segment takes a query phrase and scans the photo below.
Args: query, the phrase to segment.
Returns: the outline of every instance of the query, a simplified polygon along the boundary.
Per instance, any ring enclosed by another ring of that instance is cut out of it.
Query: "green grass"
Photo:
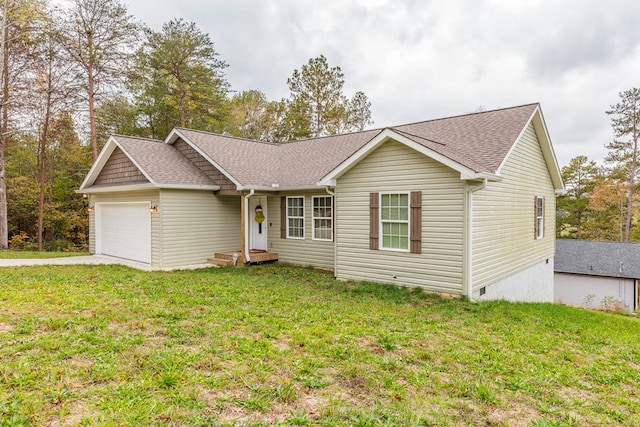
[[[473,303],[377,284],[334,281],[330,274],[290,266],[267,265],[242,269],[217,269],[148,273],[117,266],[56,266],[0,269],[0,426],[80,425],[133,426],[163,425],[216,426],[282,425],[363,426],[540,426],[640,425],[640,323],[639,319],[548,304]]]
[[[59,252],[37,251],[24,251],[4,250],[0,250],[0,259],[21,259],[44,258],[58,258],[62,257],[83,256],[89,255],[89,252]]]

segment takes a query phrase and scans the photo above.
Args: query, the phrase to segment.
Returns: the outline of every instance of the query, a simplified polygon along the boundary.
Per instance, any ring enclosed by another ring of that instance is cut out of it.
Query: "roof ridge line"
[[[489,110],[484,111],[472,112],[450,116],[441,117],[432,119],[419,121],[392,126],[397,127],[411,126],[419,124],[439,121],[452,119],[484,114],[497,112],[516,109],[535,105],[537,106],[541,104],[538,102],[529,103],[515,106],[497,108]]]
[[[135,136],[118,134],[112,134],[109,136],[116,138],[118,137],[130,139],[135,139],[148,141],[157,142],[165,142],[162,140],[152,138],[148,138],[139,136]]]
[[[272,145],[277,146],[284,144],[282,143],[278,143],[258,140],[258,139],[245,138],[231,135],[229,135],[213,132],[189,128],[175,127],[174,129],[178,130],[194,132],[209,135],[225,138],[257,143],[268,145]]]
[[[390,129],[394,131],[402,134],[407,135],[424,140],[430,142],[446,147],[448,146],[446,145],[448,144],[437,141],[418,135],[392,127],[388,129]]]

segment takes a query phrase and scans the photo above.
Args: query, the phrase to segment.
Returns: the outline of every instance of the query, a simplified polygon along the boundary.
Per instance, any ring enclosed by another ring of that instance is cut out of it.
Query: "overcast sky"
[[[358,90],[365,92],[371,101],[375,128],[473,112],[481,106],[490,109],[540,102],[560,166],[566,165],[572,157],[583,154],[600,163],[606,153],[605,144],[612,139],[610,120],[604,111],[619,100],[618,92],[640,86],[640,1],[632,0],[346,0],[123,0],[132,15],[156,31],[168,20],[180,17],[193,22],[210,36],[221,59],[227,62],[226,76],[234,91],[260,89],[273,101],[289,96],[286,79],[311,58],[324,54],[331,66],[340,66],[345,76],[345,94],[350,97]]]

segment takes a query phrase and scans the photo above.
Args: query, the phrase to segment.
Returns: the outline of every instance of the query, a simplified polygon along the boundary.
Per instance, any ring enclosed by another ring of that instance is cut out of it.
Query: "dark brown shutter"
[[[538,231],[537,212],[537,204],[538,196],[534,196],[534,239],[537,239],[538,237]]]
[[[370,249],[375,250],[379,250],[379,193],[370,193]]]
[[[283,240],[287,238],[287,219],[286,212],[287,214],[286,200],[286,196],[282,196],[281,198],[280,209],[280,236]]]
[[[415,191],[410,193],[410,252],[419,254],[421,253],[422,221],[422,191]]]

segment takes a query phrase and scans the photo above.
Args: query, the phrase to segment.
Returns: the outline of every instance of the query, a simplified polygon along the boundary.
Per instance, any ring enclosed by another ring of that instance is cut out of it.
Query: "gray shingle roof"
[[[529,104],[521,106],[432,120],[392,128],[419,143],[477,172],[495,173],[508,153],[539,104]]]
[[[348,158],[383,130],[380,129],[297,141],[280,144],[272,144],[180,128],[179,132],[243,185],[271,186],[274,182],[282,186],[299,186],[314,185],[325,175]],[[390,129],[476,172],[495,173],[539,105],[530,104],[522,106],[433,120],[394,127]]]
[[[556,239],[556,251],[554,268],[556,272],[580,274],[599,276],[616,277],[640,279],[640,243],[596,241],[565,239]]]
[[[116,135],[113,137],[121,147],[151,179],[152,183],[159,185],[179,185],[212,186],[216,184],[190,161],[172,146],[157,140]]]

